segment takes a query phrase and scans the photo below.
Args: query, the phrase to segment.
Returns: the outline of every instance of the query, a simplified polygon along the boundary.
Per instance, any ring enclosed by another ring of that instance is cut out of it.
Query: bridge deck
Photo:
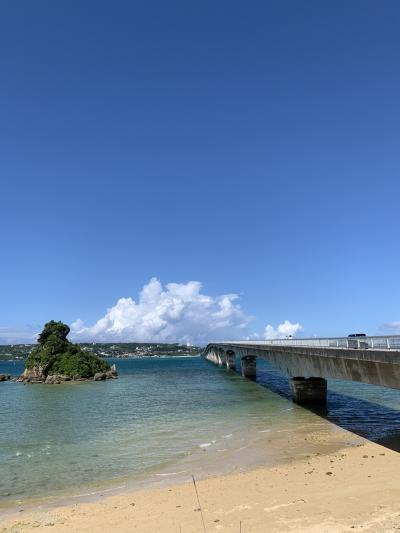
[[[255,354],[263,352],[273,352],[285,354],[317,355],[321,357],[331,357],[370,361],[375,361],[391,363],[400,363],[400,349],[376,348],[348,348],[342,347],[338,348],[333,346],[292,345],[290,344],[284,345],[265,343],[239,342],[229,342],[215,343],[215,345],[223,347],[226,349],[253,351]]]
[[[221,364],[228,364],[224,355],[229,351],[234,352],[236,357],[240,357],[243,366],[250,356],[259,357],[267,360],[290,378],[314,378],[351,380],[400,389],[400,336],[390,336],[388,337],[346,337],[322,339],[283,339],[267,341],[230,341],[210,343],[204,351],[203,355],[208,359]],[[233,368],[232,361],[229,368]]]

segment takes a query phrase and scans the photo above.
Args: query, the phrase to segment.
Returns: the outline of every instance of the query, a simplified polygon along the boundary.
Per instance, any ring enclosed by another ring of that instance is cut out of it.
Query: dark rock
[[[10,380],[10,375],[6,374],[0,374],[0,381],[6,381]]]

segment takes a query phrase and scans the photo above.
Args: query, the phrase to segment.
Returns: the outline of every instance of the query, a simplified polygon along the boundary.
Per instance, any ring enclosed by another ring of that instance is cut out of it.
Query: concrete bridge
[[[252,379],[256,378],[256,364],[257,358],[265,359],[289,378],[294,401],[300,404],[315,403],[326,403],[328,378],[357,381],[396,389],[400,389],[400,336],[350,337],[311,339],[285,339],[262,341],[238,341],[216,342],[208,344],[202,355],[208,360],[220,366],[224,366],[229,370],[236,370],[237,362],[240,362],[240,369],[242,376]]]

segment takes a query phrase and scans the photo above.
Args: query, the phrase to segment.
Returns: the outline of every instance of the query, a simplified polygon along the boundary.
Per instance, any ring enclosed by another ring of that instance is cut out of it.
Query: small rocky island
[[[53,321],[47,323],[38,338],[38,346],[32,350],[26,361],[26,369],[18,381],[36,383],[57,384],[67,381],[77,381],[115,379],[118,375],[115,365],[110,366],[107,362],[94,354],[67,340],[70,329],[65,323]]]

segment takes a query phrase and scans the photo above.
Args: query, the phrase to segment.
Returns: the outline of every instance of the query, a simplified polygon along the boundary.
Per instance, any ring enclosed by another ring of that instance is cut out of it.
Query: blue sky
[[[300,335],[346,335],[356,330],[374,334],[397,330],[384,325],[400,320],[399,248],[400,32],[400,3],[393,1],[218,1],[24,1],[2,1],[0,21],[0,177],[1,181],[0,342],[27,338],[50,318],[78,324],[87,337],[134,340],[185,337],[181,328],[201,328],[198,338],[262,334],[268,323],[275,328],[286,320],[303,325]],[[153,289],[157,295],[139,304],[142,287]],[[133,298],[121,312],[118,298]],[[179,304],[172,316],[168,307],[171,301]],[[212,327],[217,315],[221,320],[221,330]],[[224,300],[224,294],[237,294],[240,298]],[[201,282],[202,288],[188,284],[191,280]],[[111,307],[119,319],[106,314]]]

